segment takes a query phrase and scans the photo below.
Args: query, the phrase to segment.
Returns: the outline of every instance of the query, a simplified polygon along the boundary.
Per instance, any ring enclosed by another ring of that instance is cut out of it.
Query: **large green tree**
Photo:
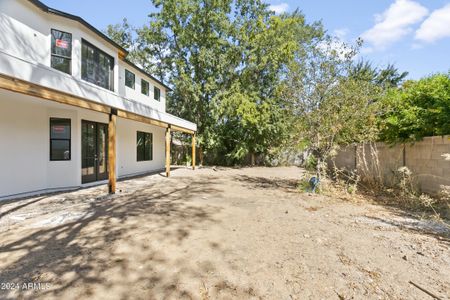
[[[315,38],[323,35],[320,24],[306,24],[304,16],[298,12],[277,16],[268,9],[268,5],[259,0],[152,0],[158,12],[150,14],[150,23],[136,31],[136,40],[131,42],[133,52],[131,58],[164,81],[173,86],[173,91],[168,98],[168,111],[197,123],[201,152],[206,153],[211,160],[221,163],[237,163],[250,154],[267,154],[267,150],[281,142],[286,126],[286,107],[280,95],[287,67],[294,59],[305,55],[305,46]],[[127,34],[122,33],[124,26],[115,27],[111,26],[108,31],[109,35],[130,44]]]
[[[275,16],[266,9],[266,5],[252,6],[255,2],[249,1],[242,6],[238,8],[239,15],[232,24],[235,33],[233,50],[240,54],[239,64],[234,70],[230,88],[222,91],[214,100],[215,117],[218,121],[213,128],[215,139],[220,145],[219,157],[225,157],[228,162],[237,162],[249,154],[253,159],[255,154],[267,155],[270,150],[282,143],[289,133],[289,118],[290,112],[281,94],[285,86],[285,76],[287,68],[295,59],[301,59],[305,54],[305,48],[315,39],[322,35],[320,24],[307,25],[302,14],[297,11],[291,14]]]

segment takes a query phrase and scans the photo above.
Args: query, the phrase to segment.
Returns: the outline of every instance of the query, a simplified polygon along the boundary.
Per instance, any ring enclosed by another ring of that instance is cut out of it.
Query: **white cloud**
[[[420,28],[416,31],[415,38],[416,39],[423,42],[430,43],[435,41],[446,37],[450,37],[450,4],[448,4],[443,7],[432,12],[432,14],[421,24]]]
[[[271,5],[269,6],[269,10],[271,10],[275,12],[276,14],[280,14],[286,12],[288,10],[289,6],[287,3],[279,3],[281,4]]]
[[[347,28],[339,28],[334,30],[333,33],[334,36],[341,40],[345,40],[349,32],[349,29]]]
[[[419,22],[428,15],[428,9],[418,3],[411,0],[396,0],[388,9],[381,14],[375,15],[375,26],[363,33],[361,36],[363,40],[371,44],[371,48],[379,50],[385,49],[393,43],[412,32],[412,25],[413,25]]]

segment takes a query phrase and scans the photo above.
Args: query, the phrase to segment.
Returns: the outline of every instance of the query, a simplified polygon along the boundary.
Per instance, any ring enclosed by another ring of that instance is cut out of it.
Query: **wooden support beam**
[[[87,99],[54,89],[46,87],[33,83],[2,74],[0,74],[0,88],[11,91],[51,101],[63,104],[65,104],[98,112],[109,114],[113,109],[106,105]],[[117,110],[117,116],[119,117],[157,126],[166,128],[170,125],[168,123],[142,116],[131,112],[127,112],[122,110]],[[172,125],[172,130],[183,132],[189,134],[194,134],[194,131],[178,126]]]
[[[118,112],[118,117],[119,117],[136,121],[144,123],[161,127],[165,128],[169,127],[167,123],[156,120],[151,119],[147,117],[141,116],[134,113],[133,113],[120,110]]]
[[[109,114],[111,110],[108,106],[104,105],[76,96],[70,94],[46,87],[29,82],[6,75],[0,74],[0,88],[15,92],[56,102],[64,104],[70,105],[95,111]]]
[[[171,125],[171,128],[172,130],[181,132],[193,135],[195,132],[191,130],[180,127],[175,125]]]
[[[127,55],[127,53],[121,50],[119,50],[118,55],[119,59],[121,60],[125,60],[125,59]]]
[[[108,167],[109,181],[108,186],[110,194],[114,194],[116,190],[116,123],[117,117],[115,114],[111,113],[109,117],[108,132]]]
[[[195,170],[196,162],[196,136],[195,132],[192,136],[192,169]]]
[[[169,177],[170,175],[171,158],[170,156],[171,138],[171,130],[170,125],[166,130],[166,164],[166,176]]]

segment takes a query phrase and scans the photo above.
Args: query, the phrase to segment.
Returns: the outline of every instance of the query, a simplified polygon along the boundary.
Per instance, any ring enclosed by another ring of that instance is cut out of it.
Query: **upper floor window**
[[[130,88],[134,89],[135,87],[135,74],[127,70],[125,70],[125,85]]]
[[[154,87],[154,100],[159,101],[160,101],[161,93],[160,94],[160,89],[156,87]]]
[[[141,81],[141,93],[147,96],[149,96],[149,83],[143,79]]]
[[[82,79],[112,91],[114,90],[114,58],[102,51],[86,41],[82,39],[82,66],[81,71]]]
[[[53,29],[51,31],[51,67],[58,70],[66,73],[71,74],[72,38],[72,34]]]

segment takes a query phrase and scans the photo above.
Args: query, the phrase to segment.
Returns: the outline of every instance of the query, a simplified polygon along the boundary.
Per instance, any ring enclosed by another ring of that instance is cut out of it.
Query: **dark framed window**
[[[140,132],[139,130],[137,133],[137,161],[148,161],[152,160],[152,145],[153,137],[152,133]]]
[[[51,29],[51,67],[58,70],[66,73],[71,75],[72,46],[72,34],[70,33],[59,31],[60,30]]]
[[[83,39],[82,42],[82,64],[81,71],[82,79],[112,91],[114,90],[114,58],[99,49]]]
[[[161,93],[159,88],[155,87],[154,88],[154,100],[159,101],[160,101]]]
[[[149,96],[149,83],[143,79],[141,81],[141,93],[147,96]]]
[[[62,161],[71,160],[71,119],[50,118],[50,161]]]
[[[130,88],[135,89],[135,74],[127,70],[125,70],[125,85]]]

